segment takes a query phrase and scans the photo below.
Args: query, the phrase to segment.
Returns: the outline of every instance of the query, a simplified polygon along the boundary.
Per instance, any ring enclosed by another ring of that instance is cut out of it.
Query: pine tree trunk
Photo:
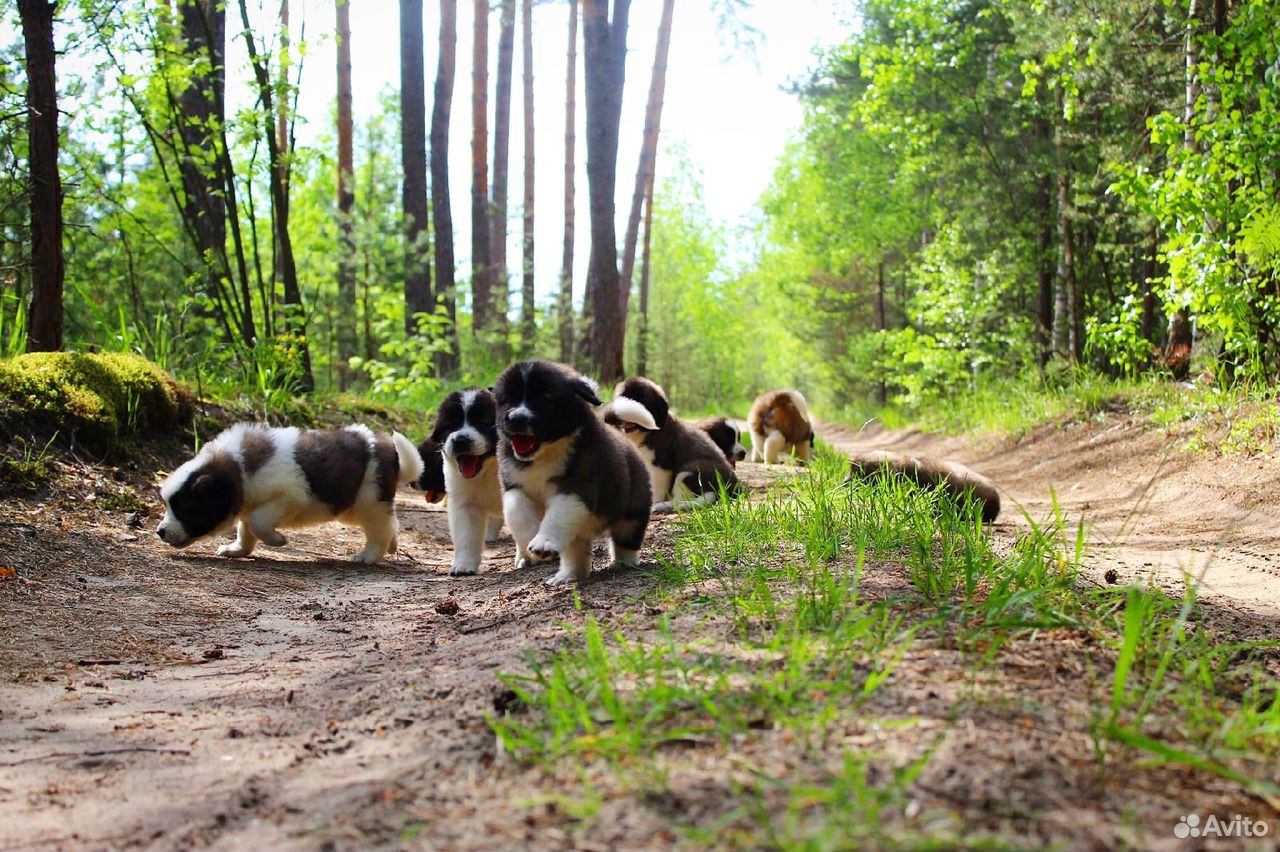
[[[29,144],[32,296],[28,317],[27,351],[60,351],[63,347],[63,288],[65,271],[63,249],[62,191],[58,166],[58,121],[53,28],[55,4],[46,0],[20,0],[19,7],[23,32],[28,83],[27,94]]]
[[[672,24],[674,0],[664,0],[657,41],[646,110],[641,149],[625,237],[621,273],[622,318],[625,324],[633,273],[642,206],[646,191],[650,188],[655,167]]]
[[[202,261],[205,291],[222,313],[239,315],[224,317],[224,322],[234,321],[241,339],[250,347],[256,334],[247,270],[239,276],[238,305],[233,305],[233,294],[224,292],[223,283],[235,280],[226,251],[227,205],[222,192],[221,166],[218,161],[208,162],[208,153],[219,150],[219,129],[223,123],[221,107],[224,83],[225,9],[212,0],[197,0],[179,5],[179,16],[184,52],[192,60],[208,61],[208,74],[194,75],[178,99],[181,116],[177,123],[182,147],[178,162],[183,189],[183,215]]]
[[[883,335],[887,330],[885,270],[885,262],[881,258],[877,268],[876,328],[881,335],[881,340],[878,344],[878,352],[883,358]],[[887,401],[887,388],[883,367],[879,372],[877,383],[877,400],[880,405],[885,405]]]
[[[591,247],[586,290],[591,304],[589,322],[589,351],[592,370],[604,381],[610,382],[622,376],[625,327],[622,318],[616,235],[615,202],[618,131],[625,72],[626,38],[630,0],[615,0],[611,21],[608,14],[607,0],[583,0],[584,60],[586,90],[589,208],[591,227]]]
[[[532,0],[522,0],[521,15],[523,105],[524,189],[523,206],[521,333],[521,351],[527,355],[533,352],[536,342],[534,257],[535,190],[534,99],[532,17]]]
[[[472,281],[473,335],[486,330],[491,324],[492,287],[490,282],[491,268],[488,204],[488,130],[487,117],[488,73],[488,0],[474,0],[472,91],[472,191],[471,195],[472,253],[471,273]]]
[[[573,322],[573,280],[575,192],[576,89],[577,41],[579,0],[569,0],[569,30],[567,51],[564,192],[564,232],[559,294],[557,304],[560,351],[559,356],[561,361],[567,363],[573,360],[574,337]]]
[[[448,320],[446,347],[436,353],[435,364],[439,375],[452,376],[458,368],[458,339],[456,325],[455,264],[450,194],[449,189],[448,142],[456,59],[457,25],[457,0],[440,0],[441,16],[438,64],[430,132],[430,151],[432,216],[436,275],[436,305],[444,307]]]
[[[1038,364],[1042,370],[1047,364],[1055,351],[1054,326],[1056,299],[1054,257],[1054,204],[1050,178],[1046,176],[1042,178],[1038,194],[1038,205],[1041,215],[1038,267]]]
[[[514,0],[501,0],[495,103],[492,194],[490,207],[490,266],[493,285],[494,327],[497,332],[499,355],[505,358],[507,351],[508,312],[510,308],[509,279],[507,259],[510,122],[515,24]]]
[[[1194,151],[1196,143],[1193,127],[1196,103],[1201,93],[1201,85],[1198,72],[1199,58],[1199,39],[1204,17],[1203,0],[1190,0],[1185,41],[1185,88],[1184,117],[1185,127],[1183,145],[1188,151]],[[1164,360],[1175,380],[1186,380],[1189,376],[1193,338],[1189,312],[1185,306],[1177,305],[1169,314]]]
[[[1055,131],[1054,144],[1057,173],[1057,204],[1058,262],[1055,283],[1055,299],[1053,329],[1054,351],[1073,364],[1078,357],[1074,235],[1072,226],[1070,162],[1064,138],[1064,131],[1060,121]],[[1056,114],[1061,116],[1063,95],[1059,88]]]
[[[403,176],[402,201],[405,220],[405,246],[404,297],[406,338],[420,335],[418,314],[432,312],[432,301],[429,257],[425,91],[425,77],[423,51],[422,0],[400,0],[401,104],[401,149]]]
[[[355,245],[353,216],[354,198],[353,108],[350,33],[350,0],[336,0],[337,40],[337,199],[339,232],[338,261],[338,298],[335,334],[337,350],[339,388],[345,391],[349,382],[349,359],[356,354],[356,316]]]
[[[649,319],[651,252],[653,213],[654,174],[650,171],[645,191],[644,206],[644,239],[642,249],[641,274],[639,290],[640,312],[638,328],[636,373],[646,376],[648,369]]]
[[[298,387],[304,393],[311,393],[315,387],[306,329],[307,319],[298,281],[289,228],[289,201],[284,179],[283,158],[286,154],[280,150],[275,137],[275,117],[273,91],[267,66],[257,49],[249,19],[246,0],[238,0],[246,45],[263,109],[264,133],[268,145],[270,182],[274,232],[283,285],[283,299],[287,325],[292,335],[299,362]]]

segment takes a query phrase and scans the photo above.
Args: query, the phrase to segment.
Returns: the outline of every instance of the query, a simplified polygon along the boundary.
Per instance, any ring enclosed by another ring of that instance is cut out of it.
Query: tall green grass
[[[874,846],[1000,845],[1003,841],[967,830],[956,818],[935,822],[922,833],[899,818],[913,784],[930,761],[930,748],[903,763],[845,744],[841,734],[851,722],[913,725],[910,710],[886,720],[883,708],[895,702],[895,677],[914,648],[951,648],[971,671],[992,670],[1010,642],[1053,641],[1058,634],[1093,637],[1092,678],[1062,687],[1096,697],[1093,728],[1099,771],[1137,755],[1219,775],[1259,795],[1274,796],[1280,725],[1276,688],[1259,661],[1249,660],[1263,645],[1219,642],[1205,630],[1193,630],[1195,595],[1173,602],[1154,588],[1096,589],[1080,580],[1087,547],[1083,525],[1069,526],[1056,506],[1047,519],[1032,519],[1010,548],[995,549],[977,508],[889,476],[845,484],[846,461],[822,446],[812,470],[779,483],[758,499],[725,500],[682,516],[671,550],[659,556],[652,594],[666,612],[650,629],[625,621],[608,628],[589,613],[555,654],[529,658],[527,671],[503,674],[523,710],[489,720],[506,752],[566,785],[556,800],[578,819],[593,820],[610,789],[646,800],[665,797],[682,761],[731,765],[724,812],[676,822],[689,844],[706,847],[808,849]],[[794,753],[785,776],[763,764],[758,750],[785,731]]]

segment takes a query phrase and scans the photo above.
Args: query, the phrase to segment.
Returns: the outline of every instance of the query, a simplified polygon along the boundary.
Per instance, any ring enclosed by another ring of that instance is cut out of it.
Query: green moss
[[[0,362],[0,414],[6,420],[72,437],[97,450],[111,450],[121,438],[140,432],[166,432],[190,422],[193,409],[193,396],[157,365],[139,356],[123,353],[84,354],[60,353],[28,353]]]

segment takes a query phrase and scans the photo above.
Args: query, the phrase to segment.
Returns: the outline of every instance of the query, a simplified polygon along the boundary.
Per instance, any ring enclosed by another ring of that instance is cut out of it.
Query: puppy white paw
[[[287,538],[277,530],[255,531],[255,533],[264,545],[277,548],[284,547],[287,543]]]
[[[249,556],[253,548],[243,547],[236,543],[219,546],[216,552],[218,556],[236,558]]]
[[[478,574],[478,563],[474,563],[455,561],[452,565],[449,572],[450,576],[472,576]]]
[[[376,564],[381,559],[383,554],[377,549],[366,547],[359,552],[353,555],[350,560],[355,563],[370,566]]]
[[[566,585],[577,582],[579,579],[574,571],[562,568],[557,573],[546,580],[545,584],[550,587],[557,587]]]
[[[559,545],[543,534],[539,533],[529,543],[527,547],[530,554],[539,561],[548,561],[557,557],[561,550]]]

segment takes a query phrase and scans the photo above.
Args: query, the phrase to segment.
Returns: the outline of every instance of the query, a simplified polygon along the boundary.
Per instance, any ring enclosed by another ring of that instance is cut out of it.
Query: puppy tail
[[[419,452],[408,438],[396,431],[392,436],[393,441],[398,457],[399,467],[398,482],[403,483],[419,480],[424,469],[423,461]]]

